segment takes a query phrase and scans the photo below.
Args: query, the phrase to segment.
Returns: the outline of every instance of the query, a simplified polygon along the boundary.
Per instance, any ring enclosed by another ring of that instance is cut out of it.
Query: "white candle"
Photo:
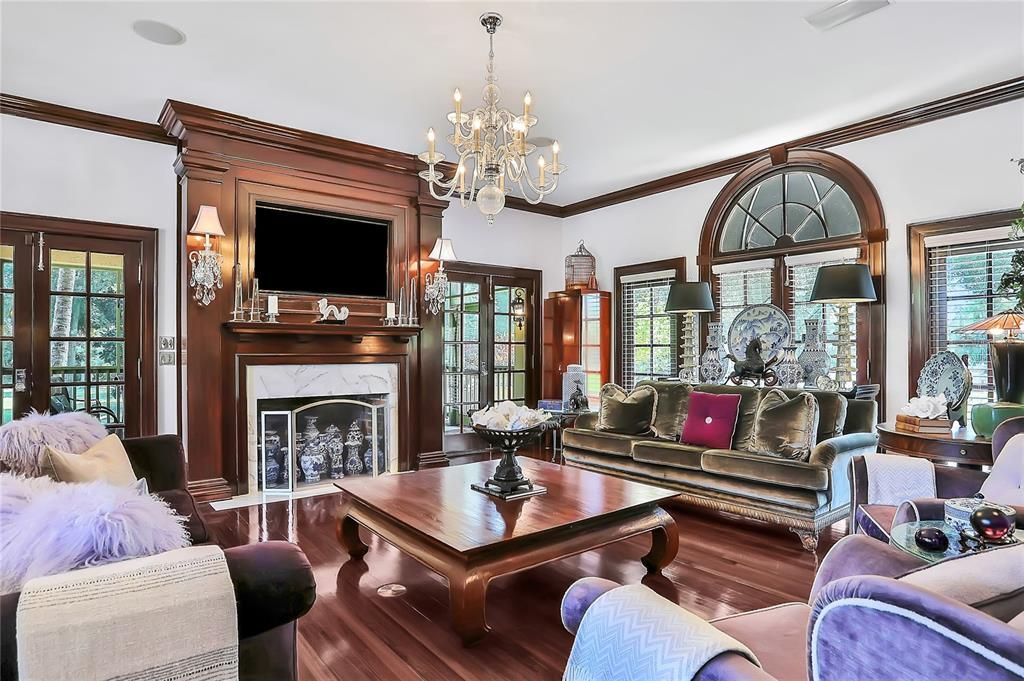
[[[396,308],[395,303],[391,302],[386,302],[386,316],[389,320],[395,318],[396,314]]]
[[[268,308],[267,310],[268,314],[278,314],[278,295],[268,295]]]

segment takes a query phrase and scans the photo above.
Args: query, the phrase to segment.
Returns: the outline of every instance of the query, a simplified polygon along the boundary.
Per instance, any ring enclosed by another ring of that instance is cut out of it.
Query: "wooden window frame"
[[[885,384],[885,271],[886,267],[885,246],[888,237],[882,205],[877,193],[867,176],[854,164],[837,154],[815,149],[781,149],[763,156],[740,171],[725,185],[712,204],[702,228],[698,261],[701,280],[709,282],[715,301],[719,298],[717,279],[712,272],[713,265],[759,259],[774,259],[772,290],[772,301],[792,318],[789,301],[792,294],[786,280],[785,255],[816,253],[855,247],[860,249],[861,259],[870,269],[877,299],[874,303],[857,305],[857,328],[861,330],[857,339],[857,384]],[[861,223],[861,234],[855,235],[728,253],[721,252],[719,246],[721,233],[732,204],[750,188],[768,177],[787,170],[803,170],[823,175],[836,182],[847,192],[856,207]],[[700,325],[700,343],[702,348],[706,343],[708,315],[704,315]],[[878,395],[881,404],[885,390]]]
[[[33,235],[40,232],[61,235],[136,242],[141,246],[141,313],[142,336],[139,349],[141,362],[140,381],[141,404],[139,411],[139,431],[130,435],[146,436],[158,434],[157,411],[156,316],[157,292],[157,230],[153,228],[2,211],[0,215],[0,223],[3,229]]]
[[[622,290],[620,279],[624,276],[638,275],[670,270],[675,270],[676,281],[686,281],[686,257],[676,257],[614,268],[613,334],[614,358],[613,377],[618,386],[623,384],[624,345],[622,341],[623,337]],[[678,344],[682,323],[680,316],[675,315],[675,336]],[[699,358],[700,345],[697,349]]]
[[[921,371],[929,356],[930,323],[928,298],[929,276],[925,240],[932,236],[983,230],[1005,226],[1009,229],[1010,222],[1023,216],[1020,208],[1014,208],[924,222],[907,224],[910,265],[910,338],[908,376],[908,389],[914,390]]]

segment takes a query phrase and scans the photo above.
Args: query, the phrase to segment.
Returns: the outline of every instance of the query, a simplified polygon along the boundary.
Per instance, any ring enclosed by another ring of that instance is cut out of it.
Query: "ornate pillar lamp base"
[[[505,500],[513,500],[546,493],[546,488],[532,483],[523,473],[515,458],[516,451],[540,435],[550,424],[545,424],[528,429],[519,431],[498,431],[474,426],[474,431],[490,444],[498,447],[502,452],[502,456],[498,463],[492,476],[483,484],[471,483],[471,489]]]

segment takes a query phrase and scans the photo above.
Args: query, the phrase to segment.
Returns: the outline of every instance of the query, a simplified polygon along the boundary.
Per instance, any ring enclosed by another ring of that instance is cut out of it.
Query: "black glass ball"
[[[989,506],[982,506],[973,511],[970,517],[970,522],[975,531],[983,538],[987,540],[1001,540],[1013,530],[1014,522],[1003,510]]]
[[[948,549],[949,545],[949,539],[940,527],[926,527],[917,530],[914,535],[914,539],[917,546],[927,551],[944,551]]]

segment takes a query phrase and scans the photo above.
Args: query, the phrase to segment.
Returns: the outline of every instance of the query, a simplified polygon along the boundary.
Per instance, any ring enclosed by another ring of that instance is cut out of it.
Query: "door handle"
[[[27,369],[21,368],[15,369],[14,378],[14,392],[19,393],[27,392],[28,388],[27,383],[28,383],[27,376]]]

